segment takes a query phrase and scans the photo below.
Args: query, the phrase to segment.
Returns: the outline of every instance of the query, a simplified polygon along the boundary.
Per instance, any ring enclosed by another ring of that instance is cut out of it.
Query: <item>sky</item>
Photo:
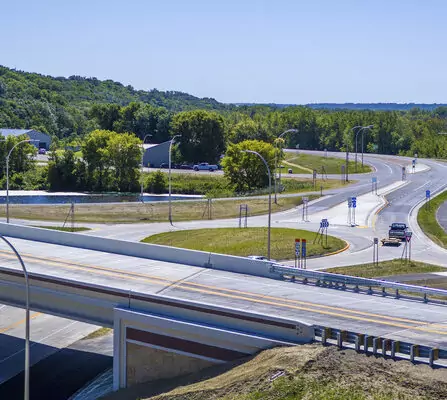
[[[0,65],[21,70],[56,76],[78,75],[118,81],[138,89],[176,90],[229,103],[243,102],[297,104],[332,102],[350,102],[447,103],[447,53],[445,45],[447,34],[447,1],[443,0],[225,0],[89,0],[64,1],[58,0],[0,0]]]

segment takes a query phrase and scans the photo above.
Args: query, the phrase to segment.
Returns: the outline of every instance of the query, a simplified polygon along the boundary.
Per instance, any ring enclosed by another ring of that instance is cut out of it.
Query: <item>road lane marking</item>
[[[0,334],[2,334],[21,325],[26,322],[26,318],[23,319],[18,321],[4,328],[0,329]],[[30,316],[30,320],[37,318],[37,317],[42,314],[39,312],[35,313],[32,313]]]
[[[240,299],[257,303],[266,304],[323,314],[362,321],[373,322],[380,324],[394,326],[409,329],[423,330],[427,332],[436,333],[447,335],[447,332],[431,330],[420,327],[422,325],[434,325],[433,323],[371,313],[339,307],[330,306],[297,300],[293,300],[230,289],[221,288],[192,282],[183,282],[176,287],[191,291],[215,295],[219,297],[226,297]],[[178,280],[171,280],[138,273],[119,270],[103,267],[83,265],[74,262],[70,263],[63,261],[54,262],[34,256],[26,255],[25,257],[39,260],[51,265],[86,271],[94,274],[110,276],[126,279],[138,280],[152,283],[158,285],[164,285],[178,282]],[[397,323],[401,322],[418,325],[416,326],[410,326]],[[369,319],[362,316],[377,318],[382,320]],[[340,312],[350,313],[355,315],[340,314]],[[0,251],[0,253],[6,253],[6,251]],[[442,328],[447,328],[443,324]],[[269,301],[263,299],[275,300]]]

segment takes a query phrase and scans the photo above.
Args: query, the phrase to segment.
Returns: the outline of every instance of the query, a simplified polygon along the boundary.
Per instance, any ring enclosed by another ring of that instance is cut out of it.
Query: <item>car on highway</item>
[[[406,235],[408,231],[408,226],[404,223],[393,223],[390,225],[390,229],[388,234],[389,238],[393,238],[402,240],[403,241],[407,240],[406,239]]]
[[[196,171],[205,170],[210,171],[214,171],[218,170],[218,166],[213,164],[205,163],[207,162],[201,162],[203,163],[196,164],[193,166],[193,170]]]

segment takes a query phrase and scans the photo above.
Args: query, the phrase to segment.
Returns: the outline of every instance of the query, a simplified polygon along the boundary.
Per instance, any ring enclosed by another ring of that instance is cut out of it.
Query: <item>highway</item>
[[[366,330],[375,335],[415,342],[432,346],[447,347],[447,317],[443,306],[357,294],[256,277],[177,264],[167,263],[21,240],[11,239],[23,255],[29,271],[33,272],[111,287],[212,304],[271,315],[288,317],[315,324],[361,332]],[[447,266],[446,252],[437,247],[415,228],[414,214],[411,218],[410,213],[424,197],[426,188],[435,193],[445,187],[446,165],[429,160],[419,160],[430,167],[429,171],[407,175],[407,183],[386,196],[389,203],[369,227],[331,226],[329,233],[346,239],[350,244],[349,250],[334,256],[309,260],[308,267],[314,269],[368,262],[372,258],[371,245],[373,237],[386,237],[389,223],[397,221],[407,222],[415,233],[412,252],[414,259]],[[349,177],[358,180],[357,184],[330,191],[328,196],[309,205],[310,222],[302,222],[299,210],[295,209],[272,215],[272,226],[300,228],[317,231],[319,224],[311,215],[326,213],[330,221],[335,206],[346,201],[347,196],[360,196],[371,192],[371,176],[378,176],[379,189],[401,180],[401,167],[411,163],[411,159],[386,156],[365,155],[365,160],[377,169],[374,173]],[[33,313],[31,340],[38,342],[31,351],[34,362],[61,347],[65,347],[94,330],[95,326],[46,315]],[[23,366],[22,342],[11,339],[23,337],[23,311],[5,306],[0,312],[0,383],[20,371]],[[133,240],[138,240],[151,234],[176,229],[195,229],[205,227],[236,226],[238,221],[232,220],[177,222],[173,228],[167,223],[128,225],[109,225],[89,224],[95,229],[87,235]],[[380,248],[380,259],[399,258],[403,248]],[[18,264],[9,252],[1,250],[2,266],[17,270]],[[267,216],[249,217],[249,226],[266,226]],[[340,152],[328,156],[345,157]]]

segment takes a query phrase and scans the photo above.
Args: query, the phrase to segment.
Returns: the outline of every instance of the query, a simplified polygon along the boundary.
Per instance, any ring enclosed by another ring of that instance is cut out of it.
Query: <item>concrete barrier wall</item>
[[[92,250],[149,259],[228,271],[272,278],[278,276],[270,271],[270,264],[262,261],[253,260],[242,257],[238,257],[172,247],[91,236],[78,233],[63,232],[47,229],[10,224],[0,223],[0,234],[9,237]]]

